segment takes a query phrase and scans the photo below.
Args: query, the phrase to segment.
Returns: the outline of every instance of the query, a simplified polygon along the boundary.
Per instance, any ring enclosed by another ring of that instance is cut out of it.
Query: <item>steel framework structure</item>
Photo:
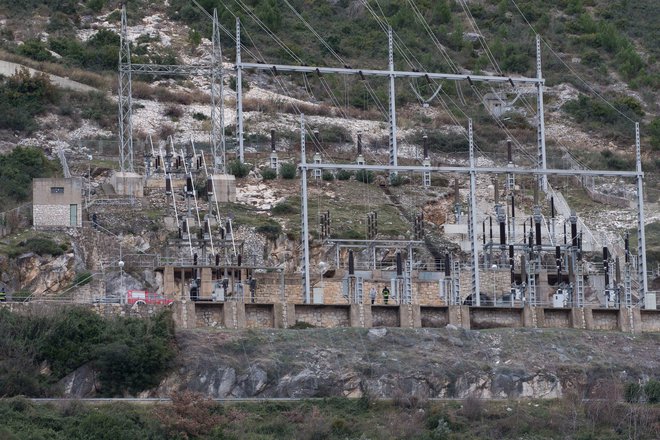
[[[212,50],[210,64],[188,65],[133,64],[131,61],[130,44],[127,34],[126,8],[123,4],[121,14],[121,26],[120,37],[118,102],[119,112],[119,152],[120,172],[134,172],[134,161],[132,111],[132,74],[139,74],[169,76],[209,76],[211,84],[211,127],[210,140],[212,151],[214,172],[219,171],[224,173],[225,165],[224,107],[223,100],[223,81],[222,54],[220,40],[220,26],[215,8],[212,18],[213,23]]]

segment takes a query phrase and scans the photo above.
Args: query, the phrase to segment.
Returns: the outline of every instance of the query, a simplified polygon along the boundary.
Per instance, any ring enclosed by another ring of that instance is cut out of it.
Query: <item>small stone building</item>
[[[38,227],[82,227],[82,178],[35,178],[33,181],[33,226]]]

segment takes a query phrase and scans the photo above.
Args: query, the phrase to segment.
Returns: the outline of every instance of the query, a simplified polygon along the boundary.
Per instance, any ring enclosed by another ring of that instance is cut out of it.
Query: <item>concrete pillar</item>
[[[177,328],[182,329],[191,329],[196,327],[196,323],[195,306],[193,302],[183,300],[185,301],[177,301],[172,304],[173,316],[174,321]]]
[[[295,323],[295,305],[291,303],[274,303],[273,306],[274,319],[273,320],[275,328],[287,328],[292,327]]]
[[[538,274],[537,289],[537,300],[541,306],[544,306],[552,303],[551,298],[551,294],[553,290],[550,286],[548,280],[548,273],[547,269],[541,269]]]
[[[165,297],[177,300],[180,299],[180,295],[177,294],[176,287],[174,280],[174,267],[170,266],[164,267],[163,280],[163,292]]]
[[[622,307],[619,309],[618,322],[619,330],[623,332],[637,333],[641,333],[642,331],[641,312],[639,308],[627,307]]]
[[[225,327],[229,329],[242,329],[246,328],[246,321],[245,304],[241,302],[235,301],[224,302],[223,310]]]
[[[211,198],[211,203],[221,203],[236,202],[236,191],[235,176],[226,174],[224,175],[215,175],[212,177],[214,194]]]
[[[449,324],[454,325],[460,328],[470,329],[470,310],[469,306],[455,305],[450,305],[447,312]]]
[[[212,277],[212,272],[211,268],[205,267],[201,269],[201,279],[200,298],[206,299],[211,298],[213,288]]]
[[[399,319],[400,327],[405,328],[421,328],[421,310],[419,305],[409,304],[401,304],[399,307]]]
[[[544,309],[541,307],[533,307],[526,304],[523,308],[522,319],[522,323],[523,327],[538,328],[544,327]]]
[[[585,310],[584,308],[575,307],[571,308],[570,323],[571,328],[580,329],[587,329]]]
[[[371,309],[371,304],[351,304],[350,309],[350,327],[371,328],[373,325],[373,321]]]

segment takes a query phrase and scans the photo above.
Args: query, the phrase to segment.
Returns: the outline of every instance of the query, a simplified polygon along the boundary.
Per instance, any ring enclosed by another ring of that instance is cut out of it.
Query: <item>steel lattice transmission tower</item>
[[[119,146],[120,168],[121,172],[134,172],[133,157],[132,122],[132,74],[166,75],[204,75],[209,77],[211,84],[211,125],[210,142],[212,151],[214,172],[225,172],[225,145],[224,122],[223,84],[222,53],[220,39],[220,26],[215,8],[212,16],[204,10],[206,14],[213,22],[211,64],[186,65],[131,64],[130,47],[130,42],[127,35],[127,27],[126,8],[122,5],[120,38],[118,104],[119,108]]]
[[[120,40],[119,63],[118,105],[119,109],[119,146],[120,172],[133,172],[132,114],[132,95],[130,42],[127,36],[127,22],[125,5],[123,5],[121,13],[121,25]]]

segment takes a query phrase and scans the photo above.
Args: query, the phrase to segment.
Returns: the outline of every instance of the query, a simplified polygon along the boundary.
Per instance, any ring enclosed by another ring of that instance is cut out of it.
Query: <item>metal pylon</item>
[[[356,275],[355,280],[355,296],[354,300],[356,304],[362,304],[363,302],[363,278]]]
[[[401,304],[412,304],[412,281],[411,276],[412,268],[408,261],[406,264],[406,270],[403,275],[404,286],[404,290],[403,295],[401,299]]]
[[[471,257],[472,299],[473,305],[480,306],[480,286],[477,241],[476,231],[477,215],[476,188],[476,177],[473,134],[472,120],[468,119],[468,126],[469,152],[470,180],[469,200],[470,206],[469,212],[468,233],[471,246]]]
[[[624,268],[624,284],[623,288],[624,294],[624,306],[628,307],[632,306],[632,274],[631,267],[630,263],[625,263]]]
[[[584,278],[583,267],[580,261],[576,266],[575,283],[576,281],[576,297],[577,307],[584,307],[585,300],[584,293]]]
[[[648,289],[647,273],[646,268],[647,264],[646,257],[645,224],[645,219],[643,193],[643,176],[641,158],[641,151],[639,123],[635,123],[636,151],[637,192],[638,218],[637,217],[638,229],[638,265],[639,295],[640,301],[644,297]]]
[[[544,170],[547,168],[546,159],[545,131],[544,120],[543,83],[539,82],[537,84],[537,134],[538,156],[538,168]],[[537,79],[542,80],[541,57],[541,42],[540,35],[536,34],[536,57]],[[541,189],[545,192],[547,192],[548,186],[547,175],[543,175],[540,177]]]
[[[132,124],[132,96],[130,42],[127,35],[127,27],[126,8],[123,4],[121,12],[121,23],[120,40],[119,63],[118,105],[119,113],[119,145],[120,167],[120,172],[134,172],[133,161]]]
[[[461,301],[460,296],[460,277],[461,265],[459,261],[453,261],[452,264],[453,268],[452,269],[452,277],[451,300],[450,304],[455,305],[460,305]]]
[[[226,171],[226,148],[224,122],[224,101],[223,99],[224,93],[222,61],[222,53],[220,41],[220,30],[216,8],[213,12],[212,59],[211,82],[211,141],[213,160],[213,172],[219,171],[224,174]]]
[[[241,31],[240,18],[236,16],[236,92],[237,96],[236,101],[237,117],[236,128],[236,134],[239,151],[239,159],[240,163],[244,163],[244,148],[243,125],[242,85],[242,77],[241,54]]]
[[[398,157],[396,115],[395,75],[392,73],[389,78],[389,127],[390,131],[389,135],[389,145],[390,149],[389,164],[396,167],[398,163]],[[394,72],[394,63],[393,32],[391,26],[388,30],[388,65],[390,72]],[[392,170],[390,177],[394,176],[398,173]]]
[[[530,306],[536,306],[537,304],[536,276],[535,271],[536,273],[536,263],[533,261],[528,261],[528,279],[527,283],[528,293],[528,302]]]
[[[306,136],[304,116],[305,115],[301,114],[301,163],[303,167],[301,170],[301,191],[302,205],[301,220],[302,224],[301,233],[303,253],[302,254],[302,287],[305,303],[310,304],[310,258],[309,237],[308,214],[307,179],[307,170],[304,166],[306,163],[306,155],[305,140]]]

